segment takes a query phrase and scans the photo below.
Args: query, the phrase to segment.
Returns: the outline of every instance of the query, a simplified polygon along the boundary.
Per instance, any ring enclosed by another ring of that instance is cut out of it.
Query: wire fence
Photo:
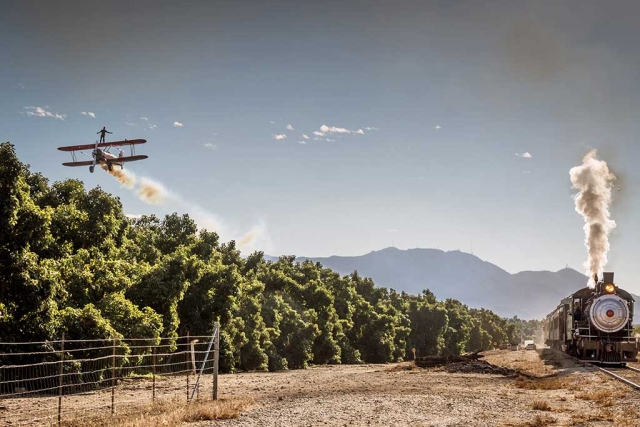
[[[159,399],[185,398],[186,404],[193,400],[217,399],[217,381],[219,346],[219,324],[217,324],[211,336],[182,336],[173,338],[80,340],[65,339],[64,334],[59,341],[12,343],[0,342],[0,425],[60,425],[66,420],[129,412],[148,405]]]

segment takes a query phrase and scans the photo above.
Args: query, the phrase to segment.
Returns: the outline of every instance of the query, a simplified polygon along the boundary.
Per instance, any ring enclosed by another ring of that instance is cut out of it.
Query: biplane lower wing
[[[84,166],[89,166],[93,165],[93,161],[80,161],[78,162],[70,162],[62,163],[62,165],[71,167]]]
[[[126,140],[122,141],[106,142],[97,144],[97,147],[105,147],[116,146],[131,145],[142,144],[148,142],[144,139],[136,139],[132,140]],[[83,144],[85,145],[66,146],[62,147],[58,147],[58,150],[63,151],[76,151],[94,149],[96,146],[96,144]]]
[[[108,159],[107,162],[110,163],[122,163],[135,161],[147,159],[149,157],[146,155],[136,155],[132,156],[122,157],[117,157],[112,159]]]

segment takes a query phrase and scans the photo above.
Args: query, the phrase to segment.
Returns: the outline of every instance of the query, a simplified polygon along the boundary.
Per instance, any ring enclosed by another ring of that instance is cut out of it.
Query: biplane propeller
[[[124,168],[124,163],[129,162],[147,159],[148,155],[135,155],[135,145],[146,143],[145,139],[123,140],[122,141],[108,142],[71,146],[58,147],[58,150],[62,151],[71,152],[72,162],[61,163],[62,165],[71,167],[84,166],[89,166],[90,173],[93,173],[96,165],[106,165],[108,170],[112,171],[114,165]],[[80,151],[83,155],[89,156],[82,150],[88,150],[92,149],[91,156],[93,160],[81,161],[77,160],[75,152]],[[125,156],[123,150],[118,147],[129,144],[131,152],[131,156]],[[116,147],[120,153],[118,157],[108,151],[112,147]],[[104,150],[99,147],[108,147]]]

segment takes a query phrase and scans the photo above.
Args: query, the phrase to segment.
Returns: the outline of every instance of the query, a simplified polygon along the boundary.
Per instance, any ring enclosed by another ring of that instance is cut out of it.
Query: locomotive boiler
[[[613,272],[605,272],[601,281],[595,276],[596,288],[586,287],[563,299],[558,307],[545,318],[543,325],[546,344],[581,359],[606,364],[623,364],[637,361],[638,344],[633,334],[633,316],[634,300],[630,294],[615,285]]]

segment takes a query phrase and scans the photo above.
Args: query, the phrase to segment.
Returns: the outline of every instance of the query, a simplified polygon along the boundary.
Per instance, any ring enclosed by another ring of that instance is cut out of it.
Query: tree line
[[[455,299],[440,301],[426,288],[419,296],[375,286],[373,281],[355,272],[344,276],[311,261],[296,262],[294,256],[284,256],[275,261],[266,261],[261,251],[242,256],[234,241],[221,242],[216,232],[201,230],[188,215],[171,214],[161,218],[152,215],[134,219],[126,218],[120,200],[97,187],[86,191],[81,181],[71,179],[51,184],[42,174],[33,172],[17,158],[13,144],[0,143],[0,342],[40,341],[58,339],[64,331],[70,339],[145,338],[174,337],[181,335],[210,335],[215,321],[221,322],[221,367],[222,371],[297,369],[313,364],[379,363],[409,360],[415,347],[418,355],[456,354],[533,337],[540,328],[540,322],[503,318],[488,310],[470,308]]]

